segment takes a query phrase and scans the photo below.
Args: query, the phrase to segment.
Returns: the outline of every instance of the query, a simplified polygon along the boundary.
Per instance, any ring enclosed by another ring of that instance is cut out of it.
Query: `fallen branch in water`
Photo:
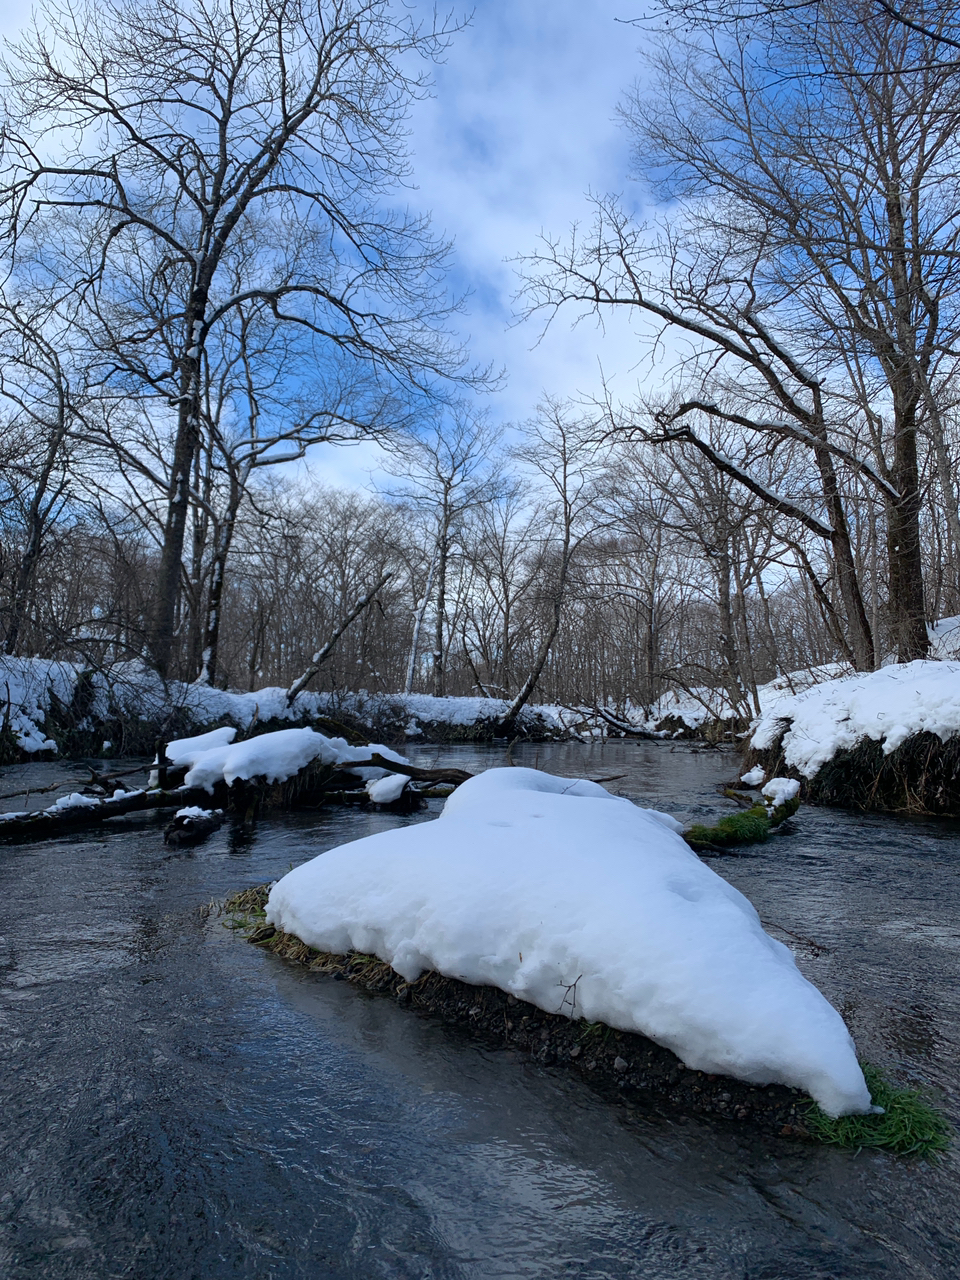
[[[392,773],[404,775],[416,781],[422,781],[435,783],[448,782],[458,785],[471,779],[474,775],[464,770],[451,767],[428,769],[390,760],[373,751],[368,760],[342,765],[342,771],[348,772],[362,767],[373,766],[382,768]]]
[[[732,846],[762,842],[777,828],[797,811],[800,803],[799,798],[794,797],[769,806],[763,801],[757,801],[749,808],[722,818],[711,828],[701,824],[694,824],[683,833],[683,837],[695,851],[711,850],[722,853]]]
[[[184,786],[170,790],[156,789],[128,791],[118,796],[70,805],[55,805],[45,810],[18,813],[11,815],[0,815],[0,837],[20,838],[25,835],[45,835],[63,830],[95,825],[110,818],[153,809],[166,809],[209,804],[210,796],[204,789]]]
[[[122,772],[101,774],[91,767],[87,766],[91,776],[89,780],[81,785],[88,786],[93,785],[103,787],[113,784],[116,780],[146,771],[147,766],[142,766]],[[42,786],[27,787],[13,792],[0,794],[0,801],[26,796],[43,794],[67,787],[71,783],[62,781],[58,781]]]

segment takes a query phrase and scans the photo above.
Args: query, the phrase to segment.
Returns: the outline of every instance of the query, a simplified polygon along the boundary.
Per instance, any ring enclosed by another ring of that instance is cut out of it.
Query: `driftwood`
[[[428,769],[392,761],[375,752],[370,755],[369,760],[342,766],[343,769],[371,766],[381,767],[390,772],[407,776],[413,780],[433,783],[448,782],[458,785],[471,779],[474,775],[464,770],[451,767]]]
[[[201,788],[183,786],[169,790],[158,788],[126,792],[120,796],[97,800],[92,803],[63,808],[53,807],[46,810],[18,813],[13,817],[0,819],[0,837],[21,838],[26,835],[47,835],[70,829],[93,826],[110,818],[153,809],[178,808],[209,803],[210,796]]]
[[[102,789],[109,786],[115,787],[117,780],[147,771],[143,766],[117,773],[98,773],[92,766],[87,766],[90,774],[90,779],[81,785],[98,787]],[[58,790],[69,784],[61,780],[42,786],[33,786],[6,793],[0,794],[0,801],[16,798],[23,796],[38,795]]]

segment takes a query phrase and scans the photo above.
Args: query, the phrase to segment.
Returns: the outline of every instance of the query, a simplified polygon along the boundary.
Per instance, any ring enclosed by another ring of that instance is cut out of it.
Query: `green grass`
[[[856,1149],[869,1148],[886,1150],[896,1155],[932,1158],[946,1150],[950,1144],[951,1128],[948,1121],[918,1091],[895,1086],[885,1078],[879,1069],[865,1064],[863,1070],[874,1103],[885,1108],[883,1115],[862,1115],[833,1118],[828,1116],[814,1103],[805,1115],[805,1124],[814,1138],[823,1143]]]

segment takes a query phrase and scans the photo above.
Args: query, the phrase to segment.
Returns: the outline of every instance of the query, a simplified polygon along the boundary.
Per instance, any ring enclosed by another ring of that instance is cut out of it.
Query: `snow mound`
[[[764,769],[759,765],[754,767],[739,778],[741,782],[750,787],[759,786],[763,781],[765,774]]]
[[[233,727],[221,727],[197,736],[171,741],[166,748],[166,758],[175,767],[188,764],[201,753],[231,744],[236,737],[237,729]]]
[[[774,807],[795,799],[799,793],[800,783],[794,779],[775,777],[762,787],[761,795],[768,799]]]
[[[494,985],[543,1009],[639,1032],[670,1048],[690,1067],[762,1084],[775,1082],[804,1089],[831,1115],[868,1112],[871,1103],[850,1035],[839,1014],[800,973],[788,949],[765,933],[750,902],[697,858],[681,838],[677,821],[612,795],[593,782],[559,778],[522,767],[489,770],[459,787],[437,820],[377,834],[340,846],[289,872],[270,892],[266,919],[322,951],[375,953],[410,981],[428,969],[477,985]]]
[[[406,786],[409,780],[405,775],[387,774],[381,778],[367,781],[365,787],[370,800],[375,803],[382,804],[391,803],[399,798]]]
[[[960,661],[917,660],[910,663],[889,665],[876,671],[828,681],[777,702],[754,722],[750,745],[759,751],[772,747],[786,727],[783,744],[785,762],[809,779],[841,749],[850,748],[865,737],[882,743],[884,755],[892,752],[912,735],[927,730],[945,741],[960,731]]]

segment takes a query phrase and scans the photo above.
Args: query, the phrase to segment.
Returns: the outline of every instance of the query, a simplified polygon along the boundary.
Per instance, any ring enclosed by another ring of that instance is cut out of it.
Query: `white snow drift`
[[[864,737],[881,742],[887,755],[912,735],[927,730],[945,741],[960,731],[960,662],[919,660],[823,683],[777,702],[754,723],[750,746],[761,751],[773,745],[787,725],[783,740],[785,762],[809,779],[841,749],[852,747]]]
[[[329,851],[292,871],[272,888],[266,918],[316,948],[337,953],[357,950],[378,955],[410,981],[428,969],[474,984],[491,984],[545,1009],[645,1034],[675,1052],[689,1067],[761,1084],[777,1082],[805,1089],[830,1114],[869,1112],[870,1099],[849,1033],[838,1013],[800,973],[789,950],[766,934],[751,903],[698,859],[682,840],[676,820],[612,796],[595,783],[562,779],[522,767],[490,770],[459,787],[438,820],[380,833]]]

